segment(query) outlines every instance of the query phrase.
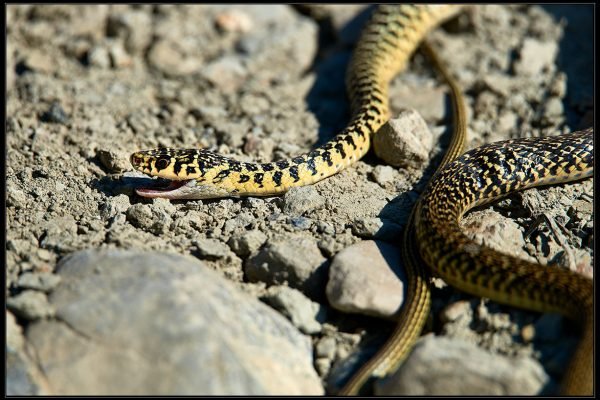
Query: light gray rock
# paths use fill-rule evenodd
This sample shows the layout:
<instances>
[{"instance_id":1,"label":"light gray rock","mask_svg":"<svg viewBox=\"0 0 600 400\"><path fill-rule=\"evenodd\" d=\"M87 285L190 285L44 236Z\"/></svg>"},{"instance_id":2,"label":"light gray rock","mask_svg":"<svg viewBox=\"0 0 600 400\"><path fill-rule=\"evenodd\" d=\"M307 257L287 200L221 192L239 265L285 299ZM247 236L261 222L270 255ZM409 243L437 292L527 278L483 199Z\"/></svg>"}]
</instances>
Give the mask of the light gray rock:
<instances>
[{"instance_id":1,"label":"light gray rock","mask_svg":"<svg viewBox=\"0 0 600 400\"><path fill-rule=\"evenodd\" d=\"M548 118L554 118L561 117L564 112L563 102L560 98L556 97L551 97L544 106L544 115Z\"/></svg>"},{"instance_id":2,"label":"light gray rock","mask_svg":"<svg viewBox=\"0 0 600 400\"><path fill-rule=\"evenodd\" d=\"M43 377L38 370L25 351L25 343L21 327L16 322L14 315L7 311L6 318L6 395L13 396L42 395L47 394Z\"/></svg>"},{"instance_id":3,"label":"light gray rock","mask_svg":"<svg viewBox=\"0 0 600 400\"><path fill-rule=\"evenodd\" d=\"M109 51L106 47L101 45L97 45L92 48L88 53L87 60L89 65L100 68L105 69L110 68L111 64L110 56Z\"/></svg>"},{"instance_id":4,"label":"light gray rock","mask_svg":"<svg viewBox=\"0 0 600 400\"><path fill-rule=\"evenodd\" d=\"M423 119L430 122L441 121L447 112L446 98L447 100L446 89L442 86L427 86L420 84L409 84L399 85L391 89L390 96L393 109L413 109L418 110Z\"/></svg>"},{"instance_id":5,"label":"light gray rock","mask_svg":"<svg viewBox=\"0 0 600 400\"><path fill-rule=\"evenodd\" d=\"M187 54L185 50L181 49L175 39L162 39L157 41L152 45L148 55L148 61L150 65L165 74L171 77L177 77L186 76L197 72L201 69L203 60L198 56Z\"/></svg>"},{"instance_id":6,"label":"light gray rock","mask_svg":"<svg viewBox=\"0 0 600 400\"><path fill-rule=\"evenodd\" d=\"M537 395L549 379L540 364L528 358L510 358L505 356L491 354L472 344L461 340L436 337L431 334L419 340L411 354L400 369L388 378L375 384L375 395L391 396L396 395L448 395L452 396L479 395Z\"/></svg>"},{"instance_id":7,"label":"light gray rock","mask_svg":"<svg viewBox=\"0 0 600 400\"><path fill-rule=\"evenodd\" d=\"M112 197L107 198L105 203L101 207L100 211L103 218L108 220L118 214L125 213L130 206L130 197L124 194L120 194L120 195Z\"/></svg>"},{"instance_id":8,"label":"light gray rock","mask_svg":"<svg viewBox=\"0 0 600 400\"><path fill-rule=\"evenodd\" d=\"M353 221L351 230L353 234L362 238L372 239L371 238L389 241L400 238L402 233L402 226L388 220L376 217L365 218L358 218Z\"/></svg>"},{"instance_id":9,"label":"light gray rock","mask_svg":"<svg viewBox=\"0 0 600 400\"><path fill-rule=\"evenodd\" d=\"M214 260L227 257L230 253L229 247L224 243L216 239L201 239L194 242L198 249L198 251L201 257L208 260Z\"/></svg>"},{"instance_id":10,"label":"light gray rock","mask_svg":"<svg viewBox=\"0 0 600 400\"><path fill-rule=\"evenodd\" d=\"M129 207L126 212L127 221L136 227L144 229L156 234L161 234L167 232L172 221L169 212L164 210L164 206L163 203L166 199L154 199L157 200L161 200L151 206L147 204L138 203Z\"/></svg>"},{"instance_id":11,"label":"light gray rock","mask_svg":"<svg viewBox=\"0 0 600 400\"><path fill-rule=\"evenodd\" d=\"M57 217L50 220L45 224L45 233L40 243L43 248L51 250L55 250L61 252L73 251L73 243L77 235L77 224L74 217L71 215L64 215L66 216Z\"/></svg>"},{"instance_id":12,"label":"light gray rock","mask_svg":"<svg viewBox=\"0 0 600 400\"><path fill-rule=\"evenodd\" d=\"M381 242L368 240L358 243L348 247L338 253L333 260L329 272L329 279L326 289L327 298L332 307L344 312L352 312L388 318L396 315L403 303L406 277L401 267L400 255L397 247Z\"/></svg>"},{"instance_id":13,"label":"light gray rock","mask_svg":"<svg viewBox=\"0 0 600 400\"><path fill-rule=\"evenodd\" d=\"M433 137L421 115L415 110L409 109L402 112L395 118L388 121L373 138L374 149L377 156L390 165L398 167L410 167L420 169L429 158L429 155L433 147Z\"/></svg>"},{"instance_id":14,"label":"light gray rock","mask_svg":"<svg viewBox=\"0 0 600 400\"><path fill-rule=\"evenodd\" d=\"M305 186L299 187L292 188L284 194L283 201L284 199L283 209L285 213L293 215L301 215L308 211L320 208L325 204L325 200L317 191L314 186Z\"/></svg>"},{"instance_id":15,"label":"light gray rock","mask_svg":"<svg viewBox=\"0 0 600 400\"><path fill-rule=\"evenodd\" d=\"M274 308L290 319L293 325L305 334L314 334L321 331L321 323L325 315L325 310L317 303L312 301L299 291L295 289L285 286L273 286L268 289L264 299Z\"/></svg>"},{"instance_id":16,"label":"light gray rock","mask_svg":"<svg viewBox=\"0 0 600 400\"><path fill-rule=\"evenodd\" d=\"M127 219L130 223L136 227L141 228L147 229L151 227L153 223L153 216L152 211L149 205L147 204L138 203L131 206L127 209Z\"/></svg>"},{"instance_id":17,"label":"light gray rock","mask_svg":"<svg viewBox=\"0 0 600 400\"><path fill-rule=\"evenodd\" d=\"M216 86L216 87L225 92L231 93L238 89L243 82L247 74L247 71L242 64L241 60L237 57L231 56L224 56L204 66L201 72L202 76Z\"/></svg>"},{"instance_id":18,"label":"light gray rock","mask_svg":"<svg viewBox=\"0 0 600 400\"><path fill-rule=\"evenodd\" d=\"M104 167L106 167L109 172L116 173L124 172L130 168L128 157L123 153L119 153L111 149L107 150L97 149L97 155L100 161Z\"/></svg>"},{"instance_id":19,"label":"light gray rock","mask_svg":"<svg viewBox=\"0 0 600 400\"><path fill-rule=\"evenodd\" d=\"M264 244L268 237L262 231L256 230L252 230L233 236L229 239L228 244L233 252L237 255L241 257L246 257L260 248Z\"/></svg>"},{"instance_id":20,"label":"light gray rock","mask_svg":"<svg viewBox=\"0 0 600 400\"><path fill-rule=\"evenodd\" d=\"M6 205L9 207L14 207L18 208L23 207L27 204L27 197L25 193L21 190L13 186L7 185L6 190Z\"/></svg>"},{"instance_id":21,"label":"light gray rock","mask_svg":"<svg viewBox=\"0 0 600 400\"><path fill-rule=\"evenodd\" d=\"M326 262L315 242L303 236L290 235L269 240L261 250L247 261L245 268L247 278L252 282L262 281L270 285L287 283L291 287L299 289L313 299L318 299L322 294L326 277Z\"/></svg>"},{"instance_id":22,"label":"light gray rock","mask_svg":"<svg viewBox=\"0 0 600 400\"><path fill-rule=\"evenodd\" d=\"M279 394L323 394L323 389L313 368L311 343L283 317L267 306L238 290L230 283L192 258L169 254L109 250L105 251L88 250L75 253L61 261L57 269L63 280L50 297L59 319L31 324L26 337L34 348L39 363L49 381L51 394L69 395L104 394L184 395Z\"/></svg>"},{"instance_id":23,"label":"light gray rock","mask_svg":"<svg viewBox=\"0 0 600 400\"><path fill-rule=\"evenodd\" d=\"M517 223L510 219L504 217L500 214L492 210L482 210L484 211L468 214L461 223L467 235L479 243L501 252L525 259L534 260L523 248L525 244L522 233Z\"/></svg>"},{"instance_id":24,"label":"light gray rock","mask_svg":"<svg viewBox=\"0 0 600 400\"><path fill-rule=\"evenodd\" d=\"M27 320L35 320L47 317L53 316L55 311L51 304L49 304L47 297L44 293L33 290L25 290L17 295L8 299L7 300L7 308L18 316Z\"/></svg>"},{"instance_id":25,"label":"light gray rock","mask_svg":"<svg viewBox=\"0 0 600 400\"><path fill-rule=\"evenodd\" d=\"M320 358L324 358L333 359L335 355L336 351L336 339L330 336L325 336L318 341L315 347L315 351L316 357Z\"/></svg>"},{"instance_id":26,"label":"light gray rock","mask_svg":"<svg viewBox=\"0 0 600 400\"><path fill-rule=\"evenodd\" d=\"M150 43L152 36L151 21L151 17L148 13L141 10L134 10L128 9L109 15L106 28L107 32L110 36L122 38L124 41L126 49L131 53L144 51Z\"/></svg>"},{"instance_id":27,"label":"light gray rock","mask_svg":"<svg viewBox=\"0 0 600 400\"><path fill-rule=\"evenodd\" d=\"M525 38L519 53L519 59L515 61L514 67L516 72L532 76L541 74L545 68L553 67L558 51L558 44L554 41L542 41L532 38Z\"/></svg>"},{"instance_id":28,"label":"light gray rock","mask_svg":"<svg viewBox=\"0 0 600 400\"><path fill-rule=\"evenodd\" d=\"M17 279L17 284L20 288L37 290L45 292L51 291L60 281L60 276L48 272L36 273L27 272L20 275L18 281Z\"/></svg>"},{"instance_id":29,"label":"light gray rock","mask_svg":"<svg viewBox=\"0 0 600 400\"><path fill-rule=\"evenodd\" d=\"M388 165L378 165L372 170L371 176L374 180L376 182L381 185L385 185L385 184L394 180L395 174L394 168Z\"/></svg>"}]
</instances>

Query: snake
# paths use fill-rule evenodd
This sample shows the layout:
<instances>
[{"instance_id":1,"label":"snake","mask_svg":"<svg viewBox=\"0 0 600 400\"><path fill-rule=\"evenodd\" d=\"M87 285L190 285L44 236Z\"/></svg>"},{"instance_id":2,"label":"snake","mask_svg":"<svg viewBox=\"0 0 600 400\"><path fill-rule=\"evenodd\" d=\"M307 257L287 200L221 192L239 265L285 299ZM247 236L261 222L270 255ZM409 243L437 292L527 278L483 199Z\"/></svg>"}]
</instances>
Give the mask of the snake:
<instances>
[{"instance_id":1,"label":"snake","mask_svg":"<svg viewBox=\"0 0 600 400\"><path fill-rule=\"evenodd\" d=\"M429 46L424 44L424 48L450 87L455 124L453 137L444 158L412 209L401 244L403 261L407 270L408 286L407 296L394 332L378 352L349 379L338 394L357 395L371 379L388 376L400 366L414 345L429 314L431 298L429 279L431 272L461 291L513 306L543 312L558 312L581 323L582 336L563 377L560 390L566 394L593 394L593 280L557 266L543 267L493 250L473 242L459 228L463 214L475 207L530 187L562 183L583 179L593 174L593 129L550 137L517 139L489 144L463 153L466 131L466 117L460 89ZM374 11L353 52L346 77L346 84L352 111L349 123L338 135L314 150L290 159L267 163L241 162L206 149L185 149L161 148L134 152L129 159L134 169L150 176L169 180L169 187L137 188L136 193L145 198L190 199L211 199L229 197L279 195L292 188L316 183L353 164L368 152L373 136L390 117L388 91L389 81L405 68L411 55L421 43L429 31L460 12L463 7L456 5L381 5Z\"/></svg>"}]
</instances>

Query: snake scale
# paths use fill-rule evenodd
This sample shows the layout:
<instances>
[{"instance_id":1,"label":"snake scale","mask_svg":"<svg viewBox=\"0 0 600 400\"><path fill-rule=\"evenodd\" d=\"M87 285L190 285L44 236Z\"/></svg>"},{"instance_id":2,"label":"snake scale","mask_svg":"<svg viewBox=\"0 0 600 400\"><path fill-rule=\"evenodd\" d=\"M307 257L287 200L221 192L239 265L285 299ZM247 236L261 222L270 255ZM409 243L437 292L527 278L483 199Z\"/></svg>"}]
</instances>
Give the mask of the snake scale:
<instances>
[{"instance_id":1,"label":"snake scale","mask_svg":"<svg viewBox=\"0 0 600 400\"><path fill-rule=\"evenodd\" d=\"M404 360L418 336L429 312L430 300L427 270L420 265L426 264L433 273L460 290L513 306L544 312L559 312L582 323L583 336L563 379L562 391L567 394L593 394L593 280L554 266L543 267L493 251L468 239L458 226L462 215L473 207L530 187L572 181L591 176L593 172L593 129L570 134L544 138L510 140L487 145L462 154L465 134L465 115L460 90L432 52L428 50L434 62L451 87L456 123L454 137L439 168L412 210L402 244L403 256L409 279L407 298L396 330L379 352L356 373L341 390L339 394L357 394L369 379L388 375ZM409 58L428 31L460 11L460 6L440 5L388 5L378 7L364 31L351 59L346 81L352 109L352 117L346 128L327 143L307 153L288 160L260 164L240 162L203 149L178 149L164 148L132 153L131 164L140 172L170 180L170 187L161 189L140 188L135 191L141 196L175 199L201 199L225 197L278 195L292 187L312 184L332 175L360 159L369 149L372 136L389 119L388 88L390 79L405 67Z\"/></svg>"}]
</instances>

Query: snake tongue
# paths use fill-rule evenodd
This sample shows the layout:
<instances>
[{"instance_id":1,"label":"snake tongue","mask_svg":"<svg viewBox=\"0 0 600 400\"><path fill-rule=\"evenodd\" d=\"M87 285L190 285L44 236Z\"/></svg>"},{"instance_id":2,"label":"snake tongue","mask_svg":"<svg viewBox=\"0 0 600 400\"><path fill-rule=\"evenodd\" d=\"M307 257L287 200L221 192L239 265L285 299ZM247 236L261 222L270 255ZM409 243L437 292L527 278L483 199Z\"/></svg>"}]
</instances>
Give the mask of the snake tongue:
<instances>
[{"instance_id":1,"label":"snake tongue","mask_svg":"<svg viewBox=\"0 0 600 400\"><path fill-rule=\"evenodd\" d=\"M177 194L177 190L186 185L191 181L189 180L180 180L178 181L170 181L170 183L167 187L138 188L135 190L138 195L142 197L151 198L166 198L175 199L180 197Z\"/></svg>"}]
</instances>

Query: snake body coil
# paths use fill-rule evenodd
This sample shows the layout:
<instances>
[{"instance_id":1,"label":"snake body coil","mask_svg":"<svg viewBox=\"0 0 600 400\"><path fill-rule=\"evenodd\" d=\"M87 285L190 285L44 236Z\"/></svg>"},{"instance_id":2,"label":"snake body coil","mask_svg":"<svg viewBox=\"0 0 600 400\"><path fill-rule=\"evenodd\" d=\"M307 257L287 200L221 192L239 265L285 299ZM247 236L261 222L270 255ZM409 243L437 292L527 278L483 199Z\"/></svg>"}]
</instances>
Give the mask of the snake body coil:
<instances>
[{"instance_id":1,"label":"snake body coil","mask_svg":"<svg viewBox=\"0 0 600 400\"><path fill-rule=\"evenodd\" d=\"M417 338L429 312L430 296L426 271L421 266L422 261L448 283L464 291L515 306L541 311L556 311L583 322L584 333L563 381L565 392L571 394L591 394L593 379L593 289L591 279L554 267L543 267L500 254L470 241L459 229L460 218L469 209L517 190L535 186L581 179L591 175L593 170L592 130L554 137L515 140L488 145L461 155L466 131L465 116L460 90L433 54L433 59L449 84L453 95L456 122L455 135L442 164L411 214L402 245L409 283L407 301L403 308L398 327L378 354L357 372L341 390L341 394L356 394L369 378L388 375L401 363ZM147 174L173 180L167 189L136 189L139 196L177 199L201 199L234 196L262 196L280 194L292 187L311 184L334 174L362 157L369 149L372 136L388 118L388 81L405 66L409 57L429 30L459 11L460 7L444 5L398 5L379 7L364 31L351 60L347 81L353 116L348 126L332 140L310 152L291 159L261 164L240 162L203 149L159 149L136 152L130 157L134 168Z\"/></svg>"},{"instance_id":2,"label":"snake body coil","mask_svg":"<svg viewBox=\"0 0 600 400\"><path fill-rule=\"evenodd\" d=\"M593 348L593 287L592 280L574 272L555 266L544 267L476 245L460 229L459 222L463 214L473 207L490 202L515 191L537 186L573 181L591 176L593 172L593 129L583 131L552 137L519 139L493 143L467 152L440 170L434 177L418 203L415 213L416 241L421 257L434 273L449 284L471 294L492 299L505 304L542 312L557 312L583 323L583 337L563 380L563 391L570 394L592 394Z\"/></svg>"}]
</instances>

